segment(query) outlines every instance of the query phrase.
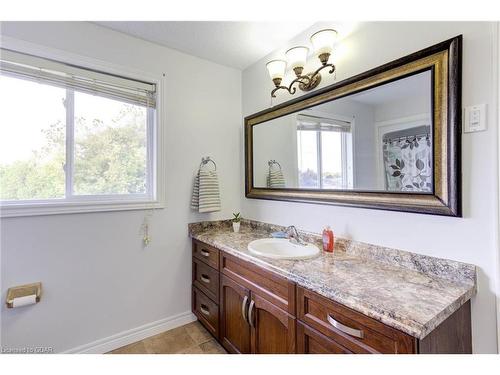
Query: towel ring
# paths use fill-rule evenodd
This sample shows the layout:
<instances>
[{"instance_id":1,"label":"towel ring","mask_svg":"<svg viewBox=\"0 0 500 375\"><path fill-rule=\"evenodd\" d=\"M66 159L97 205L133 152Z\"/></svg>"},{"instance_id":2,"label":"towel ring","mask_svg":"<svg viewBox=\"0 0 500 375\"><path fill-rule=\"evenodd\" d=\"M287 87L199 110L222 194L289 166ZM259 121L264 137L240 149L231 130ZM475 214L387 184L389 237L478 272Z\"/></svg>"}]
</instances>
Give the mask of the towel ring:
<instances>
[{"instance_id":1,"label":"towel ring","mask_svg":"<svg viewBox=\"0 0 500 375\"><path fill-rule=\"evenodd\" d=\"M200 168L205 165L209 162L212 162L214 166L216 172L217 168L217 166L215 162L209 157L211 156L206 156L208 157L202 157L202 160L200 164Z\"/></svg>"},{"instance_id":2,"label":"towel ring","mask_svg":"<svg viewBox=\"0 0 500 375\"><path fill-rule=\"evenodd\" d=\"M269 160L268 163L269 168L273 167L271 166L275 164L277 164L278 165L280 170L283 168L281 167L280 163L275 160Z\"/></svg>"}]
</instances>

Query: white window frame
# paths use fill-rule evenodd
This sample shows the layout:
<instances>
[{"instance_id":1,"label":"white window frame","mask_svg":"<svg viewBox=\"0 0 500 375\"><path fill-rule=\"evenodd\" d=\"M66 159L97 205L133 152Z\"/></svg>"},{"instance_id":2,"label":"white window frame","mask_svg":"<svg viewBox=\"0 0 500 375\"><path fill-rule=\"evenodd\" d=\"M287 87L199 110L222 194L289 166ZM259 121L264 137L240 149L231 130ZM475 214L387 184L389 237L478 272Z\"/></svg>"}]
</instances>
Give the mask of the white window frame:
<instances>
[{"instance_id":1,"label":"white window frame","mask_svg":"<svg viewBox=\"0 0 500 375\"><path fill-rule=\"evenodd\" d=\"M164 109L162 104L164 95L165 74L155 75L131 69L118 65L39 45L9 37L1 36L0 41L3 48L9 49L41 57L129 78L154 83L157 88L155 109L149 108L147 128L147 159L149 172L147 184L148 188L147 194L87 195L74 196L70 190L71 186L67 180L73 173L66 173L66 197L42 200L6 201L0 201L0 217L13 217L94 212L135 210L165 208L165 203L164 144ZM66 148L73 147L73 138L71 132L66 134ZM66 168L73 168L73 160L69 159L74 153L67 152ZM66 111L66 116L72 115ZM68 131L69 126L67 122L66 127ZM151 116L153 110L155 115Z\"/></svg>"}]
</instances>

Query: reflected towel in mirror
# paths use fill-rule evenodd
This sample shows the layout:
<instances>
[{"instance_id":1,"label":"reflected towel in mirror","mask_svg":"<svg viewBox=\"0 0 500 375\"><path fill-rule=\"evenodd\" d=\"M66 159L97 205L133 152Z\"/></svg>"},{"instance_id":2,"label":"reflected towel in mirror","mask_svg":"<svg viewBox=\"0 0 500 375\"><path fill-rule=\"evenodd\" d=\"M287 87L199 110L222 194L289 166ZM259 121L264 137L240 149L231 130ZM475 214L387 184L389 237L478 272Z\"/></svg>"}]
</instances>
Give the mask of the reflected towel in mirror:
<instances>
[{"instance_id":1,"label":"reflected towel in mirror","mask_svg":"<svg viewBox=\"0 0 500 375\"><path fill-rule=\"evenodd\" d=\"M272 171L270 167L269 172L267 178L267 187L272 188L284 188L285 186L285 179L281 169L276 170Z\"/></svg>"}]
</instances>

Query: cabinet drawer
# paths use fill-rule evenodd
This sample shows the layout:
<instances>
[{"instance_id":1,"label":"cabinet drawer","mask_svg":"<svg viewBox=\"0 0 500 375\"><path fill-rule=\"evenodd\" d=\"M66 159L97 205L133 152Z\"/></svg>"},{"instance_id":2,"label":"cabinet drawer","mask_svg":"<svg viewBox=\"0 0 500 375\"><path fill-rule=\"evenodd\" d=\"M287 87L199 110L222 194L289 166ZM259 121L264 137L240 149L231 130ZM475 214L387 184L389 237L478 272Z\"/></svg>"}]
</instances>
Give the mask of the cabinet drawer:
<instances>
[{"instance_id":1,"label":"cabinet drawer","mask_svg":"<svg viewBox=\"0 0 500 375\"><path fill-rule=\"evenodd\" d=\"M295 283L291 282L284 278L274 274L253 264L221 251L220 258L221 272L245 287L257 293L283 310L294 316L295 316Z\"/></svg>"},{"instance_id":2,"label":"cabinet drawer","mask_svg":"<svg viewBox=\"0 0 500 375\"><path fill-rule=\"evenodd\" d=\"M214 301L217 303L219 302L219 272L215 269L202 262L196 258L193 258L192 271L193 269L193 283L197 288L201 290Z\"/></svg>"},{"instance_id":3,"label":"cabinet drawer","mask_svg":"<svg viewBox=\"0 0 500 375\"><path fill-rule=\"evenodd\" d=\"M219 329L219 306L214 302L200 290L193 285L192 292L192 309L193 313L197 316L200 321L205 327L211 333L216 337L218 337Z\"/></svg>"},{"instance_id":4,"label":"cabinet drawer","mask_svg":"<svg viewBox=\"0 0 500 375\"><path fill-rule=\"evenodd\" d=\"M298 321L297 324L297 353L302 354L352 354L352 352L328 337L306 325Z\"/></svg>"},{"instance_id":5,"label":"cabinet drawer","mask_svg":"<svg viewBox=\"0 0 500 375\"><path fill-rule=\"evenodd\" d=\"M193 256L217 270L219 269L219 250L211 246L197 240L193 240Z\"/></svg>"},{"instance_id":6,"label":"cabinet drawer","mask_svg":"<svg viewBox=\"0 0 500 375\"><path fill-rule=\"evenodd\" d=\"M297 287L297 317L306 324L332 339L342 346L355 353L415 353L415 339L404 333L337 303L304 288Z\"/></svg>"}]
</instances>

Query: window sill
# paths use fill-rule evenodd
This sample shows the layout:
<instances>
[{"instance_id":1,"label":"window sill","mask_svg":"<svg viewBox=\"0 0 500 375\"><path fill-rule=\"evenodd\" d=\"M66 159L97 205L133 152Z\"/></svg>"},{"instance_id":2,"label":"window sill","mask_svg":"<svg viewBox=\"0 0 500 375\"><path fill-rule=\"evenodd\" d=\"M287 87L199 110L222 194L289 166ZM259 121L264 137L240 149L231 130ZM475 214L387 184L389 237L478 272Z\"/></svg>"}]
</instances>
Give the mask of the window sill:
<instances>
[{"instance_id":1,"label":"window sill","mask_svg":"<svg viewBox=\"0 0 500 375\"><path fill-rule=\"evenodd\" d=\"M83 202L52 202L46 203L12 204L0 205L0 218L5 218L48 215L85 213L119 211L140 210L164 208L164 203L159 201L151 201L110 202L95 201Z\"/></svg>"}]
</instances>

